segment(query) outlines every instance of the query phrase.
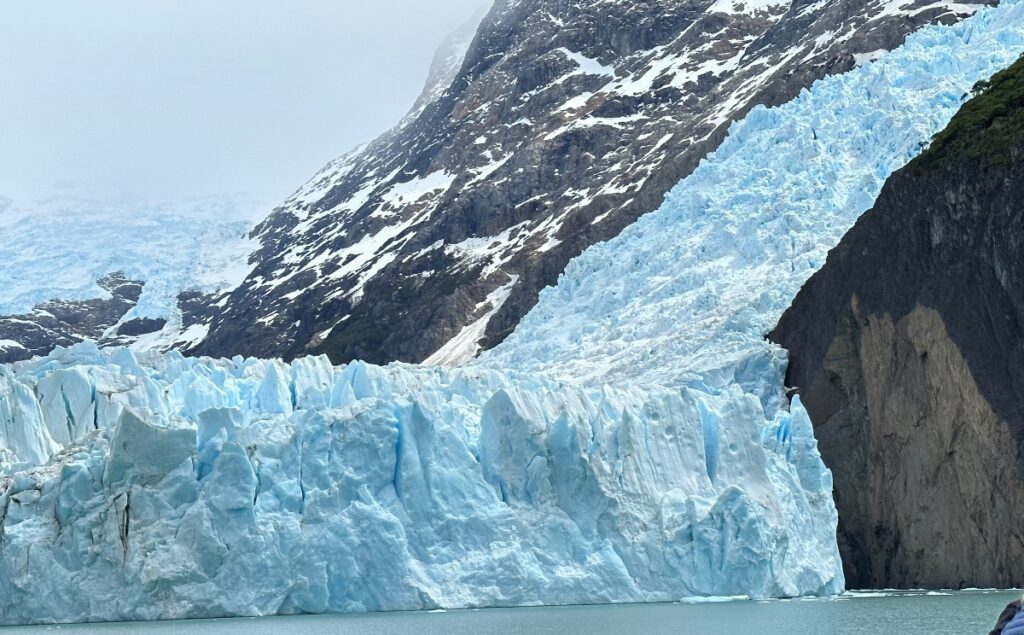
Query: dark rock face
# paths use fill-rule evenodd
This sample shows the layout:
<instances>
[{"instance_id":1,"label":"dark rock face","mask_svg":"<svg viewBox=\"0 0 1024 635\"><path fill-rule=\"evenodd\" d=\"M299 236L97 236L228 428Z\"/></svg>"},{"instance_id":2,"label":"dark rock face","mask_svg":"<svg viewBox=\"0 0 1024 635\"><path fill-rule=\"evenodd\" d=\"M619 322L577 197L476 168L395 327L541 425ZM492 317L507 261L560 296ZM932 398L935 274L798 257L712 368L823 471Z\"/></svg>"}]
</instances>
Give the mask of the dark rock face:
<instances>
[{"instance_id":1,"label":"dark rock face","mask_svg":"<svg viewBox=\"0 0 1024 635\"><path fill-rule=\"evenodd\" d=\"M819 77L852 69L857 55L898 47L908 33L929 22L958 20L967 5L909 1L897 11L884 0L784 1L748 10L742 1L688 0L589 2L574 0L499 0L485 19L457 72L435 72L435 77L455 77L445 91L428 86L427 95L398 127L359 151L331 163L254 231L261 244L254 256L257 266L243 284L194 313L208 336L188 351L202 354L294 357L306 353L327 353L336 363L358 358L371 362L424 361L473 321L494 310L480 344L486 349L506 337L571 259L593 243L607 239L660 204L665 193L721 141L729 124L755 105L784 103ZM488 296L504 285L511 289L501 307L493 307Z\"/></svg>"},{"instance_id":2,"label":"dark rock face","mask_svg":"<svg viewBox=\"0 0 1024 635\"><path fill-rule=\"evenodd\" d=\"M1020 521L1024 500L1024 115L1024 61L995 76L986 92L967 103L927 152L889 179L874 208L866 213L830 255L824 268L807 283L770 337L791 351L788 384L797 387L816 427L823 457L834 473L841 548L849 587L1005 587L1018 585L1024 574L1024 525Z\"/></svg>"},{"instance_id":3,"label":"dark rock face","mask_svg":"<svg viewBox=\"0 0 1024 635\"><path fill-rule=\"evenodd\" d=\"M135 318L119 325L116 331L117 335L126 336L137 336L160 331L166 325L167 321L162 318Z\"/></svg>"},{"instance_id":4,"label":"dark rock face","mask_svg":"<svg viewBox=\"0 0 1024 635\"><path fill-rule=\"evenodd\" d=\"M38 305L28 315L0 316L0 363L18 361L49 353L56 346L69 346L85 339L101 339L107 330L118 323L123 316L139 301L143 287L143 282L129 280L121 273L114 273L99 279L98 284L110 294L110 298L79 301L54 300Z\"/></svg>"}]
</instances>

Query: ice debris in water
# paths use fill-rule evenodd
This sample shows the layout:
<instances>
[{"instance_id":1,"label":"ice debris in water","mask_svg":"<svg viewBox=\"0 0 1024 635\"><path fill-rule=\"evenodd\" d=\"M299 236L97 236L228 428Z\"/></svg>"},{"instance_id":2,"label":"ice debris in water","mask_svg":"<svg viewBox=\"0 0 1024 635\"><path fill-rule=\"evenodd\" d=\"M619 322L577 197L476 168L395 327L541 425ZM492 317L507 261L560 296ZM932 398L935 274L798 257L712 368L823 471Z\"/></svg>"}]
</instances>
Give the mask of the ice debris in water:
<instances>
[{"instance_id":1,"label":"ice debris in water","mask_svg":"<svg viewBox=\"0 0 1024 635\"><path fill-rule=\"evenodd\" d=\"M857 214L869 205L881 181L949 118L962 88L1010 63L1024 48L1024 9L1012 0L957 25L929 28L910 37L906 47L844 76L821 81L788 107L754 110L716 154L672 193L663 209L576 260L504 347L477 364L454 370L355 363L337 369L320 357L293 362L187 359L176 354L136 356L126 350L100 351L87 343L0 370L0 622L62 621L586 602L669 600L698 595L767 597L839 593L843 583L836 542L830 474L819 458L809 418L797 399L787 411L781 398L783 355L758 339Z\"/></svg>"}]
</instances>

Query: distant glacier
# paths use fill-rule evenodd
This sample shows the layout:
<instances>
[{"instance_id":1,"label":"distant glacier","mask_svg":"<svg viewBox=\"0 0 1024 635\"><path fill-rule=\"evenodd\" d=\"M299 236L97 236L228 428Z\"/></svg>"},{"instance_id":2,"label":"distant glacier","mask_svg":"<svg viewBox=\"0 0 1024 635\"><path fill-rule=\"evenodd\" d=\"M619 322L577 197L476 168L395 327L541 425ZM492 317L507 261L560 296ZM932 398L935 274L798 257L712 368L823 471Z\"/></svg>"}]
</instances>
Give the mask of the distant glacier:
<instances>
[{"instance_id":1,"label":"distant glacier","mask_svg":"<svg viewBox=\"0 0 1024 635\"><path fill-rule=\"evenodd\" d=\"M914 155L944 126L972 85L1011 63L1024 49L1024 4L1008 0L955 26L927 28L909 37L905 46L848 74L823 80L787 106L756 110L732 128L728 140L668 196L665 205L613 240L585 251L502 346L461 370L354 363L337 369L322 357L294 361L214 360L96 348L88 342L0 370L0 623L541 604L675 600L687 596L787 596L836 594L843 588L830 475L818 454L809 419L797 399L787 406L782 379L786 355L760 339L829 250L877 194L884 179Z\"/></svg>"},{"instance_id":2,"label":"distant glacier","mask_svg":"<svg viewBox=\"0 0 1024 635\"><path fill-rule=\"evenodd\" d=\"M210 292L236 285L248 272L247 257L254 247L246 236L262 206L246 196L200 198L175 202L137 203L64 196L32 203L14 203L0 210L0 229L4 237L0 252L0 315L23 314L46 300L84 300L108 295L96 282L108 274L119 272L146 285L138 303L125 318L172 318L177 309L177 294L187 290Z\"/></svg>"}]
</instances>

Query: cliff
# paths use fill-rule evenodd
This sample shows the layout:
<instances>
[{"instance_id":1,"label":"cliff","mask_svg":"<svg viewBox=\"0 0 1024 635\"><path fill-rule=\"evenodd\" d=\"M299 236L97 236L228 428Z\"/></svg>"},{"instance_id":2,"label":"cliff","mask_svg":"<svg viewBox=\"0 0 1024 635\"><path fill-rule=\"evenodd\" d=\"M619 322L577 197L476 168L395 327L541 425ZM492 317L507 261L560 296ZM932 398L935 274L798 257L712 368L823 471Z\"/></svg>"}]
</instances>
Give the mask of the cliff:
<instances>
[{"instance_id":1,"label":"cliff","mask_svg":"<svg viewBox=\"0 0 1024 635\"><path fill-rule=\"evenodd\" d=\"M974 88L974 95L919 158L890 177L876 202L830 254L823 268L809 280L769 337L791 351L787 383L799 393L812 418L825 460L835 475L835 497L840 516L839 542L849 587L1005 587L1019 585L1024 571L1024 530L1018 520L1024 497L1024 263L1024 61L1020 61Z\"/></svg>"}]
</instances>

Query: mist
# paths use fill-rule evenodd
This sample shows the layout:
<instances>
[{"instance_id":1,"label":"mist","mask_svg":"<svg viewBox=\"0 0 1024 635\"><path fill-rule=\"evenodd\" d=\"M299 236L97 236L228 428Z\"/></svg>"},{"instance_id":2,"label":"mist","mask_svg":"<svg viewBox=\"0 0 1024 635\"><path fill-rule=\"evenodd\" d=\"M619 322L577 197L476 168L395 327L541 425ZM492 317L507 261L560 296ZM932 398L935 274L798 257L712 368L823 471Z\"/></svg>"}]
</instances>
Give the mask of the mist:
<instances>
[{"instance_id":1,"label":"mist","mask_svg":"<svg viewBox=\"0 0 1024 635\"><path fill-rule=\"evenodd\" d=\"M285 3L262 0L206 0L202 2L106 0L86 2L10 3L0 24L0 212L6 196L18 203L65 194L142 201L239 194L274 200L290 194L326 162L392 126L409 109L423 85L433 53L442 40L471 16L486 0L379 0L375 2L300 0Z\"/></svg>"}]
</instances>

